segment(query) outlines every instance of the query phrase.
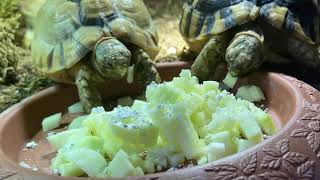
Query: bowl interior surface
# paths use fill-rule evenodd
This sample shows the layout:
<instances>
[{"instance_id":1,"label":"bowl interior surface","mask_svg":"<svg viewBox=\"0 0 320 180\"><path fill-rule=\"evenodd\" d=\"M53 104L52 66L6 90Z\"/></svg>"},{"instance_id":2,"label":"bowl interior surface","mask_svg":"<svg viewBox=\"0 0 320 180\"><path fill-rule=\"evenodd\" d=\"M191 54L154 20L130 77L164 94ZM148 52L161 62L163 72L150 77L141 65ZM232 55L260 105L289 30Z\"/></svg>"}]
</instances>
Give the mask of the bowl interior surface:
<instances>
[{"instance_id":1,"label":"bowl interior surface","mask_svg":"<svg viewBox=\"0 0 320 180\"><path fill-rule=\"evenodd\" d=\"M31 165L36 165L40 172L46 173L50 173L49 167L51 159L54 157L55 153L46 140L47 134L41 131L41 123L44 117L60 112L65 112L68 106L78 101L77 90L74 86L68 85L60 85L50 88L30 98L2 113L0 117L0 156L2 151L5 163L2 161L4 167L11 168L15 168L15 171L21 171L22 169L16 169L21 161ZM235 88L248 84L260 86L267 99L262 103L268 110L280 132L290 119L292 119L297 109L297 103L299 103L299 98L295 90L286 79L276 73L255 73L238 81ZM123 82L109 82L103 89L104 95L104 99L108 99L121 96L133 95L137 95L141 90L137 85L128 85ZM188 68L187 64L181 64L177 66L168 65L160 65L157 67L163 79L167 81L178 75L182 68ZM36 149L24 151L25 144L33 140L39 144ZM64 116L67 122L73 116Z\"/></svg>"}]
</instances>

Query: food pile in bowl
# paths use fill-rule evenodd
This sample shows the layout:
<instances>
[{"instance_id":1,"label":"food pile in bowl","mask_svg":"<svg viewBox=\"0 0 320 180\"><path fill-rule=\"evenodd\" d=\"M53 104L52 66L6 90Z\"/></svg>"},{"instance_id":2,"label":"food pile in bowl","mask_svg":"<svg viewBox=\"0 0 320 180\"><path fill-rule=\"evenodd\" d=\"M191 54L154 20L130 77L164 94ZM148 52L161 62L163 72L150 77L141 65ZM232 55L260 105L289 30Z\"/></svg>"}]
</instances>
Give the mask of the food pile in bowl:
<instances>
[{"instance_id":1,"label":"food pile in bowl","mask_svg":"<svg viewBox=\"0 0 320 180\"><path fill-rule=\"evenodd\" d=\"M204 81L201 85L196 77L192 76L190 70L183 70L180 75L171 81L160 84L153 83L148 86L145 93L146 101L135 100L132 106L119 106L110 111L105 111L103 107L94 108L89 115L79 116L72 121L67 130L47 137L50 144L57 150L57 154L52 160L50 169L54 173L63 176L115 177L135 176L158 172L174 170L189 162L194 165L201 165L245 150L261 142L265 137L276 133L276 127L270 115L250 102L236 97L228 92L220 90L217 81ZM43 130L48 131L59 126L61 114L57 114L43 119ZM69 111L77 111L77 106L69 107Z\"/></svg>"}]
</instances>

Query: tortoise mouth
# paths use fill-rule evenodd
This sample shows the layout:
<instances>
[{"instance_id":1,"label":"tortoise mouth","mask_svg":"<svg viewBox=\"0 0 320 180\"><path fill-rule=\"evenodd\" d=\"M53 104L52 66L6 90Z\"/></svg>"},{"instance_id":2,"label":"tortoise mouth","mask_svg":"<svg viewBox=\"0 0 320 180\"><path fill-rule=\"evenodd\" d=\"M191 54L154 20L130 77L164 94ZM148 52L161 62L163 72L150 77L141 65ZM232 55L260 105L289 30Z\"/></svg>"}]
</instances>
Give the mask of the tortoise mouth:
<instances>
[{"instance_id":1,"label":"tortoise mouth","mask_svg":"<svg viewBox=\"0 0 320 180\"><path fill-rule=\"evenodd\" d=\"M100 72L101 76L108 79L122 79L126 77L128 71L128 67L126 66L122 66L124 67L116 67L111 69L107 68L102 72Z\"/></svg>"}]
</instances>

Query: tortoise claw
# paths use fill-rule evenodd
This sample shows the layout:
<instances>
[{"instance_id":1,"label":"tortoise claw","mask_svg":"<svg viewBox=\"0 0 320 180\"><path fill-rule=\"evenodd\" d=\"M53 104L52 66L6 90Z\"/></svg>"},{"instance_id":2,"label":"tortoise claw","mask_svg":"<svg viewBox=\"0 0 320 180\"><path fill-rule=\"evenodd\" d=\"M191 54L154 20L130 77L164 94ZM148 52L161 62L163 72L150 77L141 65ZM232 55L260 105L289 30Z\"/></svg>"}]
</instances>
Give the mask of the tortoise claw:
<instances>
[{"instance_id":1,"label":"tortoise claw","mask_svg":"<svg viewBox=\"0 0 320 180\"><path fill-rule=\"evenodd\" d=\"M229 70L232 75L237 76L245 74L251 71L256 69L261 65L263 57L262 54L263 50L263 46L261 42L255 37L246 35L241 35L236 37L227 49L226 52L225 58L228 64L228 66Z\"/></svg>"}]
</instances>

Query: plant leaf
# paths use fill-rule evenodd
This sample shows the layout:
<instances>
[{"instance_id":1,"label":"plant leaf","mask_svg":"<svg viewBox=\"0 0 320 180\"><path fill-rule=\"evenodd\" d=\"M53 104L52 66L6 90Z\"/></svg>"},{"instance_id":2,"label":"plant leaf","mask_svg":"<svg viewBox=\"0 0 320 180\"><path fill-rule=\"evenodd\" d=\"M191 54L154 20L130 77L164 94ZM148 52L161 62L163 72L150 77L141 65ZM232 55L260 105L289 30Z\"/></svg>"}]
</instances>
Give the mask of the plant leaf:
<instances>
[{"instance_id":1,"label":"plant leaf","mask_svg":"<svg viewBox=\"0 0 320 180\"><path fill-rule=\"evenodd\" d=\"M286 180L290 179L287 177L289 177L286 173L279 171L273 171L269 172L265 172L259 175L259 177L260 177L266 180Z\"/></svg>"},{"instance_id":2,"label":"plant leaf","mask_svg":"<svg viewBox=\"0 0 320 180\"><path fill-rule=\"evenodd\" d=\"M312 152L318 153L320 146L320 140L316 133L315 132L311 132L313 133L310 133L307 137L308 142L311 147L311 149L314 151Z\"/></svg>"},{"instance_id":3,"label":"plant leaf","mask_svg":"<svg viewBox=\"0 0 320 180\"><path fill-rule=\"evenodd\" d=\"M306 127L301 127L303 128L293 130L291 134L291 137L306 137L310 132L310 130Z\"/></svg>"},{"instance_id":4,"label":"plant leaf","mask_svg":"<svg viewBox=\"0 0 320 180\"><path fill-rule=\"evenodd\" d=\"M265 156L261 162L261 167L263 168L278 169L281 165L281 158L270 156L266 155L268 156Z\"/></svg>"},{"instance_id":5,"label":"plant leaf","mask_svg":"<svg viewBox=\"0 0 320 180\"><path fill-rule=\"evenodd\" d=\"M267 155L275 157L280 157L283 155L278 152L276 152L270 149L265 149L267 150L263 150Z\"/></svg>"},{"instance_id":6,"label":"plant leaf","mask_svg":"<svg viewBox=\"0 0 320 180\"><path fill-rule=\"evenodd\" d=\"M280 141L276 144L276 147L282 155L283 155L289 151L289 143L288 139L284 139Z\"/></svg>"},{"instance_id":7,"label":"plant leaf","mask_svg":"<svg viewBox=\"0 0 320 180\"><path fill-rule=\"evenodd\" d=\"M251 175L256 171L257 165L257 153L254 153L248 157L244 159L240 162L240 167L242 168L242 172L246 175Z\"/></svg>"},{"instance_id":8,"label":"plant leaf","mask_svg":"<svg viewBox=\"0 0 320 180\"><path fill-rule=\"evenodd\" d=\"M304 163L297 168L297 174L300 178L304 178L313 179L313 178L315 174L315 162L313 161L308 161Z\"/></svg>"},{"instance_id":9,"label":"plant leaf","mask_svg":"<svg viewBox=\"0 0 320 180\"><path fill-rule=\"evenodd\" d=\"M305 155L298 153L294 152L290 152L284 155L286 156L282 157L286 160L284 161L287 161L292 164L300 164L304 162L308 159Z\"/></svg>"},{"instance_id":10,"label":"plant leaf","mask_svg":"<svg viewBox=\"0 0 320 180\"><path fill-rule=\"evenodd\" d=\"M301 119L302 120L316 120L318 116L318 112L314 112L310 111L309 112L303 115Z\"/></svg>"}]
</instances>

